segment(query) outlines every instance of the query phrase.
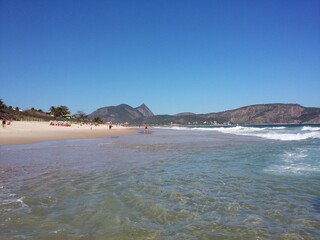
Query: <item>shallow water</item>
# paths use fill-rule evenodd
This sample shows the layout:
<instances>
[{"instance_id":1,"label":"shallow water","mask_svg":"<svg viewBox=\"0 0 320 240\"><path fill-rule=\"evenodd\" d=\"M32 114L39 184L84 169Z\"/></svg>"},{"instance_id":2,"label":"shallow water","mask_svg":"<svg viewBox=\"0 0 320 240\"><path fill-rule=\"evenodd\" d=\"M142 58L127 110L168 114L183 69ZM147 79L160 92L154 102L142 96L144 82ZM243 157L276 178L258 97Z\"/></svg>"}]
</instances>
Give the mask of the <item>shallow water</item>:
<instances>
[{"instance_id":1,"label":"shallow water","mask_svg":"<svg viewBox=\"0 0 320 240\"><path fill-rule=\"evenodd\" d=\"M314 138L296 141L279 141L247 136L240 136L212 131L198 131L153 129L152 134L146 135L141 134L94 140L65 141L0 147L0 239L316 239L320 234L320 139Z\"/></svg>"}]
</instances>

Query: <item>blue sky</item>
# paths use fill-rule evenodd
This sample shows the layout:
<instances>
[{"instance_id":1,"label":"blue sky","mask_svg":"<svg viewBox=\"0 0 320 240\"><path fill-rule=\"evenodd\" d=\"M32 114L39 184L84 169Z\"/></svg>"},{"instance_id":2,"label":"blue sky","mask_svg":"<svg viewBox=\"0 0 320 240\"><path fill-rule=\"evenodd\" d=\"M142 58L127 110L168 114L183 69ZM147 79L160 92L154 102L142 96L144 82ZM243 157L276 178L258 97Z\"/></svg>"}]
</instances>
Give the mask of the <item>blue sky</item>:
<instances>
[{"instance_id":1,"label":"blue sky","mask_svg":"<svg viewBox=\"0 0 320 240\"><path fill-rule=\"evenodd\" d=\"M175 114L181 112L207 113L227 110L253 104L270 103L296 103L311 107L320 107L320 0L272 0L268 1L258 0L118 0L111 1L47 0L0 0L0 98L8 105L25 109L32 107L46 111L52 106L66 105L74 113L81 110L89 114L97 108L125 103L135 107L144 103L156 114Z\"/></svg>"}]
</instances>

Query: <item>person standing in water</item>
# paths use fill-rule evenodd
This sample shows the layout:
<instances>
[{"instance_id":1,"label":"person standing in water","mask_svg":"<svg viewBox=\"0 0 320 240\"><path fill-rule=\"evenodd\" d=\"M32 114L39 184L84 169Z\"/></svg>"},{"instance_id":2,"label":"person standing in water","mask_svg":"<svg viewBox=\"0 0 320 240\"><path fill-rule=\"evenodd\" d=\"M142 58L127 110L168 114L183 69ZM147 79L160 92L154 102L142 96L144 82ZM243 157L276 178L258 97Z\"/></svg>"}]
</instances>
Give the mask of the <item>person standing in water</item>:
<instances>
[{"instance_id":1,"label":"person standing in water","mask_svg":"<svg viewBox=\"0 0 320 240\"><path fill-rule=\"evenodd\" d=\"M145 123L144 132L144 134L148 134L148 127L147 123Z\"/></svg>"}]
</instances>

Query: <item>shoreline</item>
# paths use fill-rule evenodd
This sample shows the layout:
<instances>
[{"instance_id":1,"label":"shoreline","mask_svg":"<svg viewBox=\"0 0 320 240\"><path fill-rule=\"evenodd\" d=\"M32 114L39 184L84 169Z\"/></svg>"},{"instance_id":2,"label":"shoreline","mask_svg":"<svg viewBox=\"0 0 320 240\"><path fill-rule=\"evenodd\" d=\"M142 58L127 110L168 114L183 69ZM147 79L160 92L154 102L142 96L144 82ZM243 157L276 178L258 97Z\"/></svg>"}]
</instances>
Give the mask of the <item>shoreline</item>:
<instances>
[{"instance_id":1,"label":"shoreline","mask_svg":"<svg viewBox=\"0 0 320 240\"><path fill-rule=\"evenodd\" d=\"M111 130L109 130L108 125L102 124L97 126L93 125L79 124L73 124L70 126L51 126L49 122L41 121L42 122L24 121L16 121L12 122L4 128L1 125L0 132L0 146L14 145L21 144L28 144L40 142L65 140L88 139L94 139L115 136L120 135L135 134L137 130L134 128L118 126L113 126Z\"/></svg>"}]
</instances>

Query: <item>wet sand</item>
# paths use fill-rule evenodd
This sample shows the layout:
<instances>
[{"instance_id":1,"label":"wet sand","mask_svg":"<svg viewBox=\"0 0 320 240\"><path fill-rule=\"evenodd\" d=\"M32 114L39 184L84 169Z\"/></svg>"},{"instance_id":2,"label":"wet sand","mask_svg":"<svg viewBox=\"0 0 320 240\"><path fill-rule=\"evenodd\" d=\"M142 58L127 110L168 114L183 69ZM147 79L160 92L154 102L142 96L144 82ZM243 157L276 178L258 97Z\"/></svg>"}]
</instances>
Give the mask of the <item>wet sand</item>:
<instances>
[{"instance_id":1,"label":"wet sand","mask_svg":"<svg viewBox=\"0 0 320 240\"><path fill-rule=\"evenodd\" d=\"M37 122L17 121L7 125L4 129L1 125L0 132L0 146L8 145L21 144L27 144L31 143L48 141L57 140L80 139L88 139L101 138L118 135L128 134L132 134L136 133L136 129L132 128L125 127L119 126L114 126L110 131L107 125L92 126L83 124L73 124L70 126L52 126L47 122Z\"/></svg>"}]
</instances>

